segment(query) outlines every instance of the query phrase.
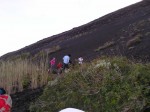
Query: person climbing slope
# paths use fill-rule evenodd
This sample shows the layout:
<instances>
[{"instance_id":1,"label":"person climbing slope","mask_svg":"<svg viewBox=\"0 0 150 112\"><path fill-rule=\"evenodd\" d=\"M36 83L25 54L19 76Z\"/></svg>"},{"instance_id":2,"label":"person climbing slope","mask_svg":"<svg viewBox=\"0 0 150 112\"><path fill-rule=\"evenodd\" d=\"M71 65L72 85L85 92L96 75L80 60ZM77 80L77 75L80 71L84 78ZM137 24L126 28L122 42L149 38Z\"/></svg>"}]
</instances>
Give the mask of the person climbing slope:
<instances>
[{"instance_id":1,"label":"person climbing slope","mask_svg":"<svg viewBox=\"0 0 150 112\"><path fill-rule=\"evenodd\" d=\"M56 71L56 58L54 56L50 61L50 69L51 73L55 73Z\"/></svg>"},{"instance_id":2,"label":"person climbing slope","mask_svg":"<svg viewBox=\"0 0 150 112\"><path fill-rule=\"evenodd\" d=\"M69 53L67 56L66 54L63 58L63 70L65 70L69 69L69 63L71 62L70 57L71 59L71 55Z\"/></svg>"},{"instance_id":3,"label":"person climbing slope","mask_svg":"<svg viewBox=\"0 0 150 112\"><path fill-rule=\"evenodd\" d=\"M63 65L60 61L57 65L57 73L60 74L62 73Z\"/></svg>"},{"instance_id":4,"label":"person climbing slope","mask_svg":"<svg viewBox=\"0 0 150 112\"><path fill-rule=\"evenodd\" d=\"M80 56L78 59L78 62L81 66L83 63L83 57Z\"/></svg>"}]
</instances>

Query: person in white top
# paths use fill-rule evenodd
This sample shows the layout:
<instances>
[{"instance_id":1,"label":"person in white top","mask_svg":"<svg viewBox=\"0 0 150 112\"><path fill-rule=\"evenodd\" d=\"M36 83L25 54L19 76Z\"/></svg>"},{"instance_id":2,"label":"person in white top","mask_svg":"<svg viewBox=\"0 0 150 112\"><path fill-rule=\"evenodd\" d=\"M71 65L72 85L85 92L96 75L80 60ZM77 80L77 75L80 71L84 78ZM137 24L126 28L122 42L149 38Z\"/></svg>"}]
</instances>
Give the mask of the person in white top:
<instances>
[{"instance_id":1,"label":"person in white top","mask_svg":"<svg viewBox=\"0 0 150 112\"><path fill-rule=\"evenodd\" d=\"M64 69L69 69L69 65L71 56L69 53L67 56L66 54L63 58L63 69L66 70Z\"/></svg>"},{"instance_id":2,"label":"person in white top","mask_svg":"<svg viewBox=\"0 0 150 112\"><path fill-rule=\"evenodd\" d=\"M78 63L81 65L83 62L83 58L81 57L78 58Z\"/></svg>"},{"instance_id":3,"label":"person in white top","mask_svg":"<svg viewBox=\"0 0 150 112\"><path fill-rule=\"evenodd\" d=\"M67 55L66 54L63 58L63 63L68 64L69 64L70 57Z\"/></svg>"}]
</instances>

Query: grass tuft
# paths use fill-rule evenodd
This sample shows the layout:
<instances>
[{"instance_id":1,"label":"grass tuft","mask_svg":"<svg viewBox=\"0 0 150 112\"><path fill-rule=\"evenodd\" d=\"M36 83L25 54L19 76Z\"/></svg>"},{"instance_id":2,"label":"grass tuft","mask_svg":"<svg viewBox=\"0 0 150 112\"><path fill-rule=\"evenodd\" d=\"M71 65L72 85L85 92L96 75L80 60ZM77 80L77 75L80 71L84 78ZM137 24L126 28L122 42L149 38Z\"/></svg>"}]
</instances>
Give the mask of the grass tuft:
<instances>
[{"instance_id":1,"label":"grass tuft","mask_svg":"<svg viewBox=\"0 0 150 112\"><path fill-rule=\"evenodd\" d=\"M107 42L102 46L101 46L94 50L96 52L100 51L101 50L105 49L114 45L116 43L113 41L109 42Z\"/></svg>"}]
</instances>

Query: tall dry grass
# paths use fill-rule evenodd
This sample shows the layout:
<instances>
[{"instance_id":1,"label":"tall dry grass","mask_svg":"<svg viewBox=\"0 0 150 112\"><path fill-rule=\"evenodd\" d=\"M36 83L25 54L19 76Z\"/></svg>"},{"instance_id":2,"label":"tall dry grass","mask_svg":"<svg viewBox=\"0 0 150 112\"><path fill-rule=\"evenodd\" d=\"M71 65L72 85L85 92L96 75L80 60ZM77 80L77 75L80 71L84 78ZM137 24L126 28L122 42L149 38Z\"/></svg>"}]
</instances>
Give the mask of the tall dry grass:
<instances>
[{"instance_id":1,"label":"tall dry grass","mask_svg":"<svg viewBox=\"0 0 150 112\"><path fill-rule=\"evenodd\" d=\"M34 63L30 61L25 59L25 60L20 59L15 61L0 62L0 87L2 87L6 89L7 93L11 94L17 92L21 91L25 89L30 88L32 89L40 87L46 84L48 80L49 75L47 71L48 65L48 60L42 59L37 63Z\"/></svg>"}]
</instances>

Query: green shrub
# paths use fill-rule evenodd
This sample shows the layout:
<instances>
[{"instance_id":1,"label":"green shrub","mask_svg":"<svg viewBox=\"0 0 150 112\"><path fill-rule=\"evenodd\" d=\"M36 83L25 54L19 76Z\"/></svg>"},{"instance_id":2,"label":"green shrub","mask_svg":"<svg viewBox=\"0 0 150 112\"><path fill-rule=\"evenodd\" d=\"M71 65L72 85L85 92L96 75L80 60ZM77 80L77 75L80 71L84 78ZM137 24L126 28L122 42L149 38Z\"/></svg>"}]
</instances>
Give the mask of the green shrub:
<instances>
[{"instance_id":1,"label":"green shrub","mask_svg":"<svg viewBox=\"0 0 150 112\"><path fill-rule=\"evenodd\" d=\"M99 60L93 62L86 65L81 69L76 69L69 73L65 74L65 77L58 80L56 85L52 86L47 86L44 91L43 95L35 102L32 103L30 107L31 112L41 112L45 111L52 112L56 112L62 109L70 107L77 108L89 112L126 112L124 111L140 112L145 106L149 105L150 100L149 91L150 69L150 64L142 64L134 63L130 61L125 58L121 58L115 57L115 58Z\"/></svg>"}]
</instances>

